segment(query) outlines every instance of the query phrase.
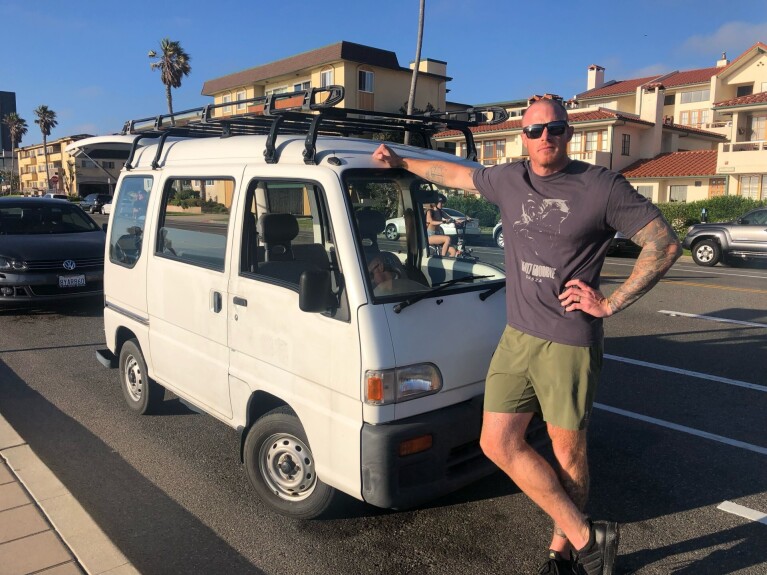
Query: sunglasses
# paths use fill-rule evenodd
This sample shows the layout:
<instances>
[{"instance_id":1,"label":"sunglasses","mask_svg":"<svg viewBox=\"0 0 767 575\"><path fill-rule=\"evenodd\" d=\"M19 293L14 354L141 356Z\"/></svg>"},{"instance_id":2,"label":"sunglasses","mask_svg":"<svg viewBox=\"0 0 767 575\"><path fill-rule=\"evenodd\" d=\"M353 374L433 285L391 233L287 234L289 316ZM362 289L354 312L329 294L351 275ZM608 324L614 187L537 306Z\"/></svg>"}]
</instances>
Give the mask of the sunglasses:
<instances>
[{"instance_id":1,"label":"sunglasses","mask_svg":"<svg viewBox=\"0 0 767 575\"><path fill-rule=\"evenodd\" d=\"M542 136L544 129L547 129L549 136L560 136L564 134L568 127L568 121L559 120L543 124L533 124L525 127L521 130L526 134L529 139L537 139Z\"/></svg>"}]
</instances>

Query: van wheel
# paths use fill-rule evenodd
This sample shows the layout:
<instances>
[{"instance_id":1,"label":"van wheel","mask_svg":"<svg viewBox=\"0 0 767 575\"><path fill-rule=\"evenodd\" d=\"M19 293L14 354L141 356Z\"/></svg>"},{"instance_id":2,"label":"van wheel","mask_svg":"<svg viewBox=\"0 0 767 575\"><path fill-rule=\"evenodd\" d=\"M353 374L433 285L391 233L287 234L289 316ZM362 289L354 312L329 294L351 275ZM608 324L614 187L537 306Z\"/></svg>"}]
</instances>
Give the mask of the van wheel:
<instances>
[{"instance_id":1,"label":"van wheel","mask_svg":"<svg viewBox=\"0 0 767 575\"><path fill-rule=\"evenodd\" d=\"M270 507L282 515L300 519L311 519L320 516L332 506L336 490L322 482L316 475L315 461L300 421L289 407L281 407L271 411L258 419L249 431L245 443L244 460L248 477L261 499Z\"/></svg>"},{"instance_id":2,"label":"van wheel","mask_svg":"<svg viewBox=\"0 0 767 575\"><path fill-rule=\"evenodd\" d=\"M140 348L136 339L131 339L124 343L120 352L119 367L123 395L130 409L140 415L148 414L155 411L164 398L164 388L149 378L147 367Z\"/></svg>"},{"instance_id":3,"label":"van wheel","mask_svg":"<svg viewBox=\"0 0 767 575\"><path fill-rule=\"evenodd\" d=\"M721 260L721 250L717 242L713 240L707 239L694 244L691 254L695 263L701 266L711 267L716 265Z\"/></svg>"},{"instance_id":4,"label":"van wheel","mask_svg":"<svg viewBox=\"0 0 767 575\"><path fill-rule=\"evenodd\" d=\"M385 237L389 240L398 240L399 234L396 225L392 224L388 224L385 229Z\"/></svg>"}]
</instances>

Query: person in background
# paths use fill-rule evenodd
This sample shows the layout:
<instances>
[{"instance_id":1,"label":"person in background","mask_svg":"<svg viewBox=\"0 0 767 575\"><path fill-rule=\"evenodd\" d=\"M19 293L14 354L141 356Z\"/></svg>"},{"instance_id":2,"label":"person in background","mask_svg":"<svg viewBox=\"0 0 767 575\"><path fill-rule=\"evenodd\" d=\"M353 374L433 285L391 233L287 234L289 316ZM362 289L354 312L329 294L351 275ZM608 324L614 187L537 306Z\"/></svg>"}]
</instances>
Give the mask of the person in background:
<instances>
[{"instance_id":1,"label":"person in background","mask_svg":"<svg viewBox=\"0 0 767 575\"><path fill-rule=\"evenodd\" d=\"M442 231L441 224L448 223L452 220L442 209L444 202L444 196L440 195L436 204L434 203L430 204L430 208L426 210L427 235L429 244L440 247L442 257L449 256L456 257L457 251L451 244L451 238Z\"/></svg>"},{"instance_id":2,"label":"person in background","mask_svg":"<svg viewBox=\"0 0 767 575\"><path fill-rule=\"evenodd\" d=\"M382 143L372 157L392 168L403 168L440 186L477 191L500 208L504 229L508 230L504 250L507 287L507 324L488 370L480 445L487 456L498 465L528 497L552 518L554 525L548 556L539 574L584 573L588 575L613 575L619 540L618 524L610 521L592 521L585 512L589 491L586 433L603 361L603 319L623 311L649 291L671 267L681 253L680 242L656 206L636 192L621 175L607 169L568 158L567 145L573 134L566 110L558 100L540 99L531 104L522 117L522 140L528 150L529 160L486 167L472 164L404 158ZM642 248L629 277L607 297L600 291L599 276L610 241L617 229ZM525 441L525 431L536 412L546 421L556 461L553 467Z\"/></svg>"}]
</instances>

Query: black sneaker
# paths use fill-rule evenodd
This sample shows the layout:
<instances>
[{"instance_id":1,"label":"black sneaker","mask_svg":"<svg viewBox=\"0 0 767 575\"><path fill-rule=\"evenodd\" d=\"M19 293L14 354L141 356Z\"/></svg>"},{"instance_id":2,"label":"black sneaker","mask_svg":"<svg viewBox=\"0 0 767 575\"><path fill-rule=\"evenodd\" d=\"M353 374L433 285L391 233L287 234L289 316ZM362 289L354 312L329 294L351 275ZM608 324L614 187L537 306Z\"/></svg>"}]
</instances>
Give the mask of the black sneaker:
<instances>
[{"instance_id":1,"label":"black sneaker","mask_svg":"<svg viewBox=\"0 0 767 575\"><path fill-rule=\"evenodd\" d=\"M565 559L557 551L549 550L549 559L541 567L538 572L538 575L572 575L576 573L574 569L574 564L571 560Z\"/></svg>"},{"instance_id":2,"label":"black sneaker","mask_svg":"<svg viewBox=\"0 0 767 575\"><path fill-rule=\"evenodd\" d=\"M600 521L594 522L589 521L590 529L589 542L574 555L577 564L585 575L613 575L619 540L619 529L617 523Z\"/></svg>"}]
</instances>

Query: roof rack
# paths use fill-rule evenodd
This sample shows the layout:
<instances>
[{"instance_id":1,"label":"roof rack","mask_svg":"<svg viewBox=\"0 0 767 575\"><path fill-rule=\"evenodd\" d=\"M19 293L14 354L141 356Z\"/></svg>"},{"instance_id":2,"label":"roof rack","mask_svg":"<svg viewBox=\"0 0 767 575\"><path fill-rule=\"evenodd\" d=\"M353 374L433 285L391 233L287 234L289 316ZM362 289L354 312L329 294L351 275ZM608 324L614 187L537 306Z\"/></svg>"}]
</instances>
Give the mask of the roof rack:
<instances>
[{"instance_id":1,"label":"roof rack","mask_svg":"<svg viewBox=\"0 0 767 575\"><path fill-rule=\"evenodd\" d=\"M454 112L428 112L422 115L412 115L334 107L344 99L344 87L337 85L278 94L204 106L179 112L132 120L125 123L122 133L136 135L125 168L130 171L135 153L141 140L151 138L160 140L152 164L153 170L158 167L163 146L168 137L224 137L252 134L267 135L264 156L267 163L278 162L275 143L278 135L305 135L304 161L308 164L315 164L317 135L363 136L378 133L403 134L407 132L420 134L425 147L431 148L431 135L444 130L457 130L462 132L466 141L466 159L476 161L477 157L476 148L470 128L484 124L496 124L509 119L506 111L499 107L476 107ZM215 116L215 111L235 106L247 109L244 114Z\"/></svg>"}]
</instances>

